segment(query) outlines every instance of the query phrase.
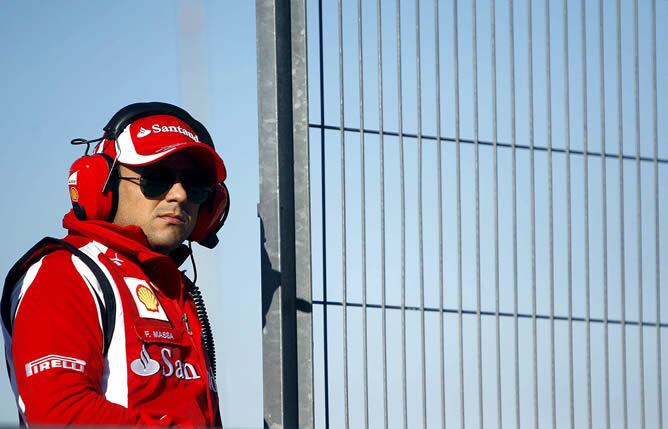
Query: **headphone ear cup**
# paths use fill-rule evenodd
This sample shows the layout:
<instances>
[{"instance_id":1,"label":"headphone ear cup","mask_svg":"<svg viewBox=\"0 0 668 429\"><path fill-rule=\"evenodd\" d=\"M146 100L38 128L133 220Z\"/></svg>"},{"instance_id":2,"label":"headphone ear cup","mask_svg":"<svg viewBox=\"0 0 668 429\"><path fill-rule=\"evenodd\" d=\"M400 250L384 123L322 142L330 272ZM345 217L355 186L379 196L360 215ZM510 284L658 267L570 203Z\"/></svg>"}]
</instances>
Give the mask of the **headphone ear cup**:
<instances>
[{"instance_id":1,"label":"headphone ear cup","mask_svg":"<svg viewBox=\"0 0 668 429\"><path fill-rule=\"evenodd\" d=\"M200 206L196 225L189 239L194 241L207 248L212 248L216 246L218 242L216 234L223 225L227 217L229 210L229 193L227 188L222 182L214 186L213 191L209 199Z\"/></svg>"},{"instance_id":2,"label":"headphone ear cup","mask_svg":"<svg viewBox=\"0 0 668 429\"><path fill-rule=\"evenodd\" d=\"M103 190L113 162L107 154L95 154L80 158L74 162L70 168L68 183L70 197L75 215L81 220L108 220L116 209L117 197L116 186L113 182L110 190Z\"/></svg>"}]
</instances>

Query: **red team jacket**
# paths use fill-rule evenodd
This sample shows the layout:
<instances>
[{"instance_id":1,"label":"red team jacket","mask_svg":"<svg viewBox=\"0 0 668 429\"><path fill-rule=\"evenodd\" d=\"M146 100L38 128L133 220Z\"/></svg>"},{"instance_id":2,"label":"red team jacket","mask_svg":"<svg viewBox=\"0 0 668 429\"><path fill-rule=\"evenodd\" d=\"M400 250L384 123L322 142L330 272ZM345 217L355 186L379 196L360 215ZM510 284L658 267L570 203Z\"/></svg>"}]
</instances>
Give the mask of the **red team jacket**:
<instances>
[{"instance_id":1,"label":"red team jacket","mask_svg":"<svg viewBox=\"0 0 668 429\"><path fill-rule=\"evenodd\" d=\"M107 356L103 351L102 321L97 300L101 294L95 277L87 266L67 250L56 250L34 262L21 279L12 300L14 315L13 336L5 335L6 354L12 384L22 418L27 424L76 424L222 426L214 377L202 340L202 330L192 298L185 289L183 276L178 267L188 255L183 247L174 252L182 255L162 255L151 250L139 226L121 227L102 221L79 221L70 211L62 223L70 231L65 240L87 254L97 263L111 283L116 300L115 328Z\"/></svg>"}]
</instances>

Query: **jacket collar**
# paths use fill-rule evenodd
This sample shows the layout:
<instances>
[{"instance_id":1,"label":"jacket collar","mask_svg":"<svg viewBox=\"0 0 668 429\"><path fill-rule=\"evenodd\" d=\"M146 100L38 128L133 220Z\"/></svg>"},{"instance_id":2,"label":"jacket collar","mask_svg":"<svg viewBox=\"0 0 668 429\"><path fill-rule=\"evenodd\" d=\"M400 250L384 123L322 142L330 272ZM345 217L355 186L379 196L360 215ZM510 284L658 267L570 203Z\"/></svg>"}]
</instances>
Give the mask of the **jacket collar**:
<instances>
[{"instance_id":1,"label":"jacket collar","mask_svg":"<svg viewBox=\"0 0 668 429\"><path fill-rule=\"evenodd\" d=\"M190 251L187 246L181 245L169 255L159 253L151 249L147 238L142 229L134 225L123 227L102 220L90 220L80 221L71 210L63 217L63 227L67 229L72 233L84 236L122 253L128 257L135 259L143 265L152 266L165 266L162 264L175 264L178 268L190 255Z\"/></svg>"}]
</instances>

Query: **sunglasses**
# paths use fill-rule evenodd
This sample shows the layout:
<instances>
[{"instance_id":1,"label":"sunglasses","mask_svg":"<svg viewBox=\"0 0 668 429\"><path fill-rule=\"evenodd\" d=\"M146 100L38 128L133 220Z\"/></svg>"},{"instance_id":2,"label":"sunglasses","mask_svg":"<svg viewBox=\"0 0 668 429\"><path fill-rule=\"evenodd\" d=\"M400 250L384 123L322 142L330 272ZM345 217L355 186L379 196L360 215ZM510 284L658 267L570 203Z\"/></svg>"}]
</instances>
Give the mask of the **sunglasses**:
<instances>
[{"instance_id":1,"label":"sunglasses","mask_svg":"<svg viewBox=\"0 0 668 429\"><path fill-rule=\"evenodd\" d=\"M180 172L177 175L174 171L165 169L150 169L141 173L141 176L119 176L118 179L122 180L126 180L139 185L141 191L144 196L151 199L155 199L163 197L172 187L177 181L181 183L187 194L187 197L190 202L196 204L201 204L206 201L212 190L212 185L207 176L193 172Z\"/></svg>"}]
</instances>

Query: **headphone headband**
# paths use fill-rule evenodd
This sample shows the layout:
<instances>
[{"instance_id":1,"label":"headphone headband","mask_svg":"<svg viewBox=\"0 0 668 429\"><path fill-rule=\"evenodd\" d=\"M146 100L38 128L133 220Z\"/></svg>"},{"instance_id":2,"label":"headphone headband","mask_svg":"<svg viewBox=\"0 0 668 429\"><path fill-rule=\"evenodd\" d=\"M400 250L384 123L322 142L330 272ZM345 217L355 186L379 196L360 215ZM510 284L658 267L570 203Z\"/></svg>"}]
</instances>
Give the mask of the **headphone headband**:
<instances>
[{"instance_id":1,"label":"headphone headband","mask_svg":"<svg viewBox=\"0 0 668 429\"><path fill-rule=\"evenodd\" d=\"M212 139L207 129L200 122L195 119L185 110L177 106L168 103L158 102L145 102L141 103L134 103L124 107L120 110L112 117L104 128L104 139L115 140L127 126L138 119L149 116L156 115L169 115L174 116L180 119L190 126L195 133L200 137L201 142L215 149Z\"/></svg>"}]
</instances>

